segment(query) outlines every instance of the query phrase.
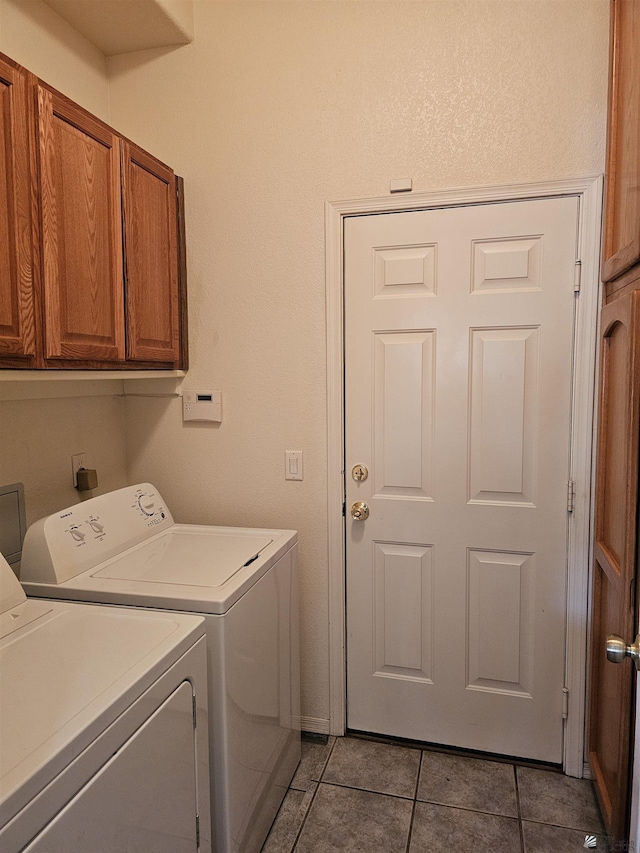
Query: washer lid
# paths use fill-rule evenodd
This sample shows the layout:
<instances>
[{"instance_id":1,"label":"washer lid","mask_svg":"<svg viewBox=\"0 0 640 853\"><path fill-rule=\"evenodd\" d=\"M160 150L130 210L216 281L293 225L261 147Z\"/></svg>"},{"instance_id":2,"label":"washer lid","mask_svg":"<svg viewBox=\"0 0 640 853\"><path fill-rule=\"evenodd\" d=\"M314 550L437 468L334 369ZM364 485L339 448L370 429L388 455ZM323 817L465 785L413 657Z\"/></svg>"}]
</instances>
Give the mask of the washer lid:
<instances>
[{"instance_id":1,"label":"washer lid","mask_svg":"<svg viewBox=\"0 0 640 853\"><path fill-rule=\"evenodd\" d=\"M92 577L198 587L213 589L224 586L240 569L252 563L274 539L261 533L231 533L200 527L191 530L186 527L175 526L156 538L135 548L123 556L110 561L102 568L92 573Z\"/></svg>"}]
</instances>

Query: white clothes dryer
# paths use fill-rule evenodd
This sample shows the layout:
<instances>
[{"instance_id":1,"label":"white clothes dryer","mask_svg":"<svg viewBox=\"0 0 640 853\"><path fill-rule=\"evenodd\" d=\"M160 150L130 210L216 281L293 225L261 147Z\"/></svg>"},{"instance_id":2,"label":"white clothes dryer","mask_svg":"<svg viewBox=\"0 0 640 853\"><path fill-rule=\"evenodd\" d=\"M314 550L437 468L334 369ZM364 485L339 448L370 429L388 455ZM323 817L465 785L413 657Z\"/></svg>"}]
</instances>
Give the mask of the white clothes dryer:
<instances>
[{"instance_id":1,"label":"white clothes dryer","mask_svg":"<svg viewBox=\"0 0 640 853\"><path fill-rule=\"evenodd\" d=\"M28 600L11 569L0 554L0 849L5 853L68 853L75 850L96 853L211 853L211 841L207 725L206 644L203 619L197 617L49 601Z\"/></svg>"},{"instance_id":2,"label":"white clothes dryer","mask_svg":"<svg viewBox=\"0 0 640 853\"><path fill-rule=\"evenodd\" d=\"M33 596L195 613L204 616L207 634L212 825L216 853L259 853L300 759L299 660L298 637L297 538L296 531L176 524L158 491L148 482L96 497L38 521L28 529L24 544L20 578L28 594Z\"/></svg>"}]
</instances>

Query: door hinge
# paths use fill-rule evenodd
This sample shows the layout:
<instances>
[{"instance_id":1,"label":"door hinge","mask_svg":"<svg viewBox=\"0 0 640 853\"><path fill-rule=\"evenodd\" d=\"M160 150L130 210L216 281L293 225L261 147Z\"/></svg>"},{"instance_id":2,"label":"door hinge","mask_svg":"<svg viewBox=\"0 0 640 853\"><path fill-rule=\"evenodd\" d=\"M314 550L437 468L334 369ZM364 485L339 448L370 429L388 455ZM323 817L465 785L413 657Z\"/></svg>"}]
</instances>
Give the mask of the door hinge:
<instances>
[{"instance_id":1,"label":"door hinge","mask_svg":"<svg viewBox=\"0 0 640 853\"><path fill-rule=\"evenodd\" d=\"M575 486L574 481L570 480L567 485L567 513L574 513L575 503Z\"/></svg>"},{"instance_id":2,"label":"door hinge","mask_svg":"<svg viewBox=\"0 0 640 853\"><path fill-rule=\"evenodd\" d=\"M193 725L194 730L197 725L197 707L196 698L195 694L192 694L192 707Z\"/></svg>"},{"instance_id":3,"label":"door hinge","mask_svg":"<svg viewBox=\"0 0 640 853\"><path fill-rule=\"evenodd\" d=\"M198 850L200 847L200 824L199 815L200 814L196 813L196 843Z\"/></svg>"},{"instance_id":4,"label":"door hinge","mask_svg":"<svg viewBox=\"0 0 640 853\"><path fill-rule=\"evenodd\" d=\"M562 714L562 719L567 721L569 710L569 690L567 687L563 687Z\"/></svg>"},{"instance_id":5,"label":"door hinge","mask_svg":"<svg viewBox=\"0 0 640 853\"><path fill-rule=\"evenodd\" d=\"M346 501L343 501L342 508L342 516L345 517L346 517Z\"/></svg>"},{"instance_id":6,"label":"door hinge","mask_svg":"<svg viewBox=\"0 0 640 853\"><path fill-rule=\"evenodd\" d=\"M581 260L577 258L575 262L574 279L574 292L579 294L581 286Z\"/></svg>"}]
</instances>

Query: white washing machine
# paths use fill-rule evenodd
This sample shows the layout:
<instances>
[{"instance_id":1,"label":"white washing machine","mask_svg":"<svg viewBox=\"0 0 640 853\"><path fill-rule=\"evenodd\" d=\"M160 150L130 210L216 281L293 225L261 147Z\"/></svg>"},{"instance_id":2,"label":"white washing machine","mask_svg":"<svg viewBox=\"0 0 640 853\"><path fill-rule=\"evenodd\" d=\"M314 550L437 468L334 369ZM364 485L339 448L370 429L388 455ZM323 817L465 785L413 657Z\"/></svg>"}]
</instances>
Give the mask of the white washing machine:
<instances>
[{"instance_id":1,"label":"white washing machine","mask_svg":"<svg viewBox=\"0 0 640 853\"><path fill-rule=\"evenodd\" d=\"M27 599L15 575L0 554L0 849L5 853L81 853L159 853L211 853L211 843L207 725L206 644L204 621L198 617Z\"/></svg>"},{"instance_id":2,"label":"white washing machine","mask_svg":"<svg viewBox=\"0 0 640 853\"><path fill-rule=\"evenodd\" d=\"M24 543L20 578L28 594L34 596L196 613L204 616L207 636L209 692L209 735L214 846L217 853L256 853L260 850L300 759L299 667L297 571L297 532L176 524L158 491L151 484L141 484L96 497L38 521L29 528Z\"/></svg>"}]
</instances>

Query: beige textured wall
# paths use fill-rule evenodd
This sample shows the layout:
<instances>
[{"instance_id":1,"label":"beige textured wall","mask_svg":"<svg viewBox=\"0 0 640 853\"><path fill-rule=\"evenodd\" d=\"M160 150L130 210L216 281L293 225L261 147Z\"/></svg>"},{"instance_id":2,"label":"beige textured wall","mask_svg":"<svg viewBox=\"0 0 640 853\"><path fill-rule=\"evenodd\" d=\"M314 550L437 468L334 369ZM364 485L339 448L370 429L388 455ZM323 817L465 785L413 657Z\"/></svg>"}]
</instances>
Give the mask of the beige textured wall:
<instances>
[{"instance_id":1,"label":"beige textured wall","mask_svg":"<svg viewBox=\"0 0 640 853\"><path fill-rule=\"evenodd\" d=\"M86 493L85 497L123 487L127 483L125 466L123 400L121 396L78 397L67 398L19 400L7 400L0 402L0 485L16 482L24 482L28 524L41 517L78 502L83 497L71 485L71 455L84 450L87 455L87 466L97 468L99 479L99 489Z\"/></svg>"},{"instance_id":2,"label":"beige textured wall","mask_svg":"<svg viewBox=\"0 0 640 853\"><path fill-rule=\"evenodd\" d=\"M111 396L102 396L107 388L101 383L73 383L51 382L47 388L40 383L4 383L0 382L0 485L20 481L24 482L28 523L79 500L79 495L71 484L71 455L84 450L87 454L87 464L98 469L100 492L126 486L123 400L121 383L110 383ZM109 118L109 93L105 58L57 15L39 0L0 0L0 50L22 64L102 118ZM70 394L75 396L41 400L41 395ZM39 399L14 399L33 395Z\"/></svg>"},{"instance_id":3,"label":"beige textured wall","mask_svg":"<svg viewBox=\"0 0 640 853\"><path fill-rule=\"evenodd\" d=\"M44 80L104 120L109 121L109 90L106 72L106 58L92 45L41 0L0 0L0 50Z\"/></svg>"},{"instance_id":4,"label":"beige textured wall","mask_svg":"<svg viewBox=\"0 0 640 853\"><path fill-rule=\"evenodd\" d=\"M154 479L181 520L298 528L301 564L303 716L328 718L328 654L324 240L324 200L387 194L390 178L412 176L415 190L555 179L600 173L604 165L609 0L489 0L417 2L199 2L195 4L195 42L185 47L109 59L113 124L174 166L186 179L190 324L192 367L185 387L222 389L225 419L220 427L182 425L179 400L126 400L128 469L131 480ZM305 482L284 482L283 450L305 451Z\"/></svg>"},{"instance_id":5,"label":"beige textured wall","mask_svg":"<svg viewBox=\"0 0 640 853\"><path fill-rule=\"evenodd\" d=\"M608 0L433 0L429 2L216 2L200 0L195 5L195 41L192 45L115 57L108 61L112 124L176 168L186 179L191 353L192 365L185 387L222 389L224 420L221 426L182 425L179 399L129 398L124 405L128 481L153 480L182 521L295 527L299 530L302 596L303 715L321 720L328 717L328 656L324 252L324 200L386 194L391 177L413 176L414 190L565 178L602 172L604 162ZM284 449L305 451L305 481L284 482ZM0 0L0 48L11 54L1 28L18 17L15 0ZM50 70L30 66L79 101L84 79L54 80ZM120 440L115 416L105 438L116 458ZM9 404L10 417L30 435L41 434ZM64 64L80 60L56 34ZM13 32L11 42L26 54L26 39ZM37 419L50 417L49 403L33 412ZM62 423L74 422L71 403L66 403ZM86 76L92 81L100 68L87 63ZM102 403L85 403L96 417ZM38 449L29 465L48 452ZM89 84L97 98L101 86Z\"/></svg>"}]
</instances>

